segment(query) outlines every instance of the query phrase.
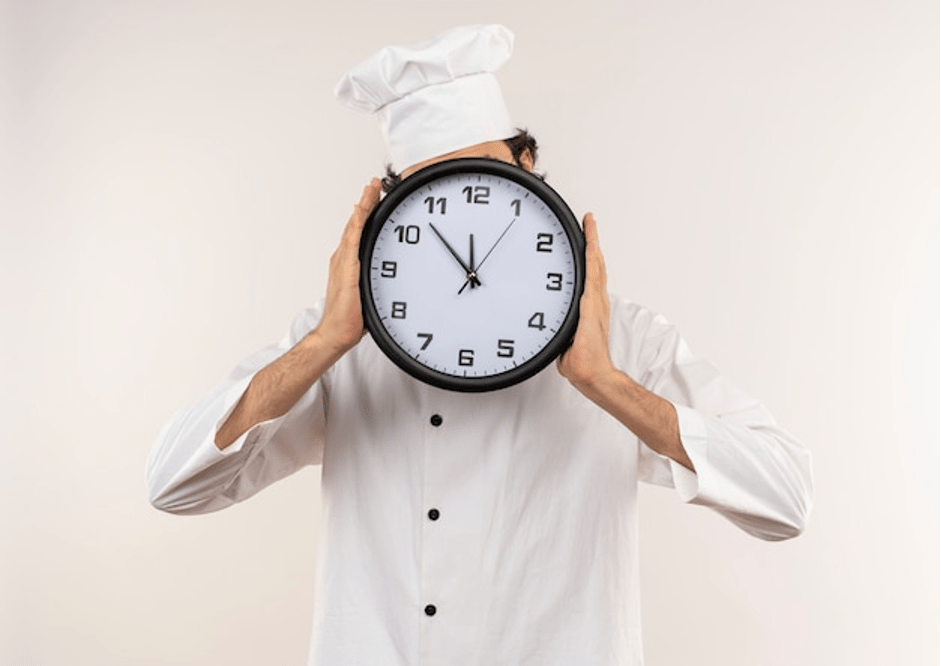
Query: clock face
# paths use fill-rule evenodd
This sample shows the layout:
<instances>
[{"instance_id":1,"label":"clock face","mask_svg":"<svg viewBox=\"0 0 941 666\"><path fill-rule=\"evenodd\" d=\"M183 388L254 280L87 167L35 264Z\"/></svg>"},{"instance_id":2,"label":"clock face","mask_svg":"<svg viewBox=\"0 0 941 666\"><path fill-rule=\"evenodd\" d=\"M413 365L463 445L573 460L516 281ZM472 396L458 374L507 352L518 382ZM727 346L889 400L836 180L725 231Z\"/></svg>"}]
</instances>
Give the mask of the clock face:
<instances>
[{"instance_id":1,"label":"clock face","mask_svg":"<svg viewBox=\"0 0 941 666\"><path fill-rule=\"evenodd\" d=\"M584 239L574 216L558 195L541 180L515 166L489 159L458 159L431 165L406 179L378 205L365 229L361 243L363 308L366 325L379 347L403 369L431 385L462 391L492 390L514 384L538 372L562 352L574 334L584 277Z\"/></svg>"}]
</instances>

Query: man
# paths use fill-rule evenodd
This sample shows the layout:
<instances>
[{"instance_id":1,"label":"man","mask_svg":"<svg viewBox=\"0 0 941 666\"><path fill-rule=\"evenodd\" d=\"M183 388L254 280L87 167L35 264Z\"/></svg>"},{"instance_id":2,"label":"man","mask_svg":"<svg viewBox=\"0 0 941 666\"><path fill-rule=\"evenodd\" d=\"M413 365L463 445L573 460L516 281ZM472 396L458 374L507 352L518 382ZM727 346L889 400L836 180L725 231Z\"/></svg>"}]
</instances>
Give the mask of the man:
<instances>
[{"instance_id":1,"label":"man","mask_svg":"<svg viewBox=\"0 0 941 666\"><path fill-rule=\"evenodd\" d=\"M309 464L321 464L324 517L311 664L426 664L601 665L642 664L637 561L636 497L638 480L674 486L682 500L711 506L746 531L764 539L785 539L801 532L811 501L810 454L776 425L760 404L732 387L709 365L693 357L675 329L662 318L633 303L608 296L596 222L591 214L585 216L587 274L577 335L556 365L517 386L485 394L455 394L422 384L397 369L364 334L359 295L359 239L367 217L381 196L376 178L363 191L332 258L325 301L298 316L285 340L248 358L207 399L177 415L161 433L148 466L151 500L156 507L181 514L216 511ZM405 179L421 166L456 157L489 157L533 170L536 144L514 151L513 128L493 73L509 56L513 35L500 25L457 28L419 46L386 48L347 75L337 90L345 104L378 114L395 168Z\"/></svg>"}]
</instances>

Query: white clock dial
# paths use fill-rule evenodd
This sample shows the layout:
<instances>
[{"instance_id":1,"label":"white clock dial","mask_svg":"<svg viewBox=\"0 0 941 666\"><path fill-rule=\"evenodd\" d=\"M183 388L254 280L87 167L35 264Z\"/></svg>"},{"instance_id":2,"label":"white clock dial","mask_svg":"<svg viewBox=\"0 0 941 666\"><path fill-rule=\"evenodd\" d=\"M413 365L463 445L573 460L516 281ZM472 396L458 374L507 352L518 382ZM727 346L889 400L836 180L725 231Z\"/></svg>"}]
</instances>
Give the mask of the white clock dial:
<instances>
[{"instance_id":1,"label":"white clock dial","mask_svg":"<svg viewBox=\"0 0 941 666\"><path fill-rule=\"evenodd\" d=\"M378 321L401 355L437 373L456 378L487 378L511 372L534 359L558 336L580 294L580 269L568 230L556 211L525 184L500 174L470 170L452 173L423 183L414 188L389 211L376 232L363 274Z\"/></svg>"}]
</instances>

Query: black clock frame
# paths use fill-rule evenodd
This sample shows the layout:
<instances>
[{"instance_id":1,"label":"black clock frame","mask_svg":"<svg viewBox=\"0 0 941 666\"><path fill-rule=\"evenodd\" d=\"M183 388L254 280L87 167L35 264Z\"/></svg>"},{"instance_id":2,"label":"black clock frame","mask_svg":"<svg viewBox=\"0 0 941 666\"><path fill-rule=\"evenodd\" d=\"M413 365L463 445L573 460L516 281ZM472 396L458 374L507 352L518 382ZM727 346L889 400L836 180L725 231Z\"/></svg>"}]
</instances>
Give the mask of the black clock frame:
<instances>
[{"instance_id":1,"label":"black clock frame","mask_svg":"<svg viewBox=\"0 0 941 666\"><path fill-rule=\"evenodd\" d=\"M418 380L443 389L462 392L485 392L509 387L532 377L551 363L570 345L578 324L580 299L584 289L585 271L585 241L583 232L574 214L558 193L540 178L515 165L489 158L459 158L433 164L418 171L402 181L378 204L366 222L361 238L359 258L361 263L360 288L364 325L381 351L400 368ZM502 373L480 377L464 377L436 371L413 359L395 342L382 324L370 288L371 257L379 231L398 205L414 192L430 182L457 174L483 174L497 176L516 182L541 200L560 221L572 248L575 265L575 284L572 303L562 325L547 345L531 358L517 366Z\"/></svg>"}]
</instances>

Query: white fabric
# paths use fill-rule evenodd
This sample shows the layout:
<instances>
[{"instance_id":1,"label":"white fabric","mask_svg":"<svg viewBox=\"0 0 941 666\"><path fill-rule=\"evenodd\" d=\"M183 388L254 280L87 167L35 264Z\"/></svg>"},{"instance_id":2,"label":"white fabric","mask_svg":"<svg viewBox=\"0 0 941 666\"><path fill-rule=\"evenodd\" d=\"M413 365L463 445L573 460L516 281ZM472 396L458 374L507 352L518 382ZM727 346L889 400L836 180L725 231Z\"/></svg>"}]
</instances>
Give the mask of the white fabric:
<instances>
[{"instance_id":1,"label":"white fabric","mask_svg":"<svg viewBox=\"0 0 941 666\"><path fill-rule=\"evenodd\" d=\"M516 132L494 73L510 58L514 34L502 25L476 25L454 28L428 41L413 45L386 47L347 73L336 86L335 93L341 104L358 111L376 114L394 168L400 171L430 158L481 143L509 138Z\"/></svg>"},{"instance_id":2,"label":"white fabric","mask_svg":"<svg viewBox=\"0 0 941 666\"><path fill-rule=\"evenodd\" d=\"M455 394L421 384L394 367L367 337L332 368L285 416L254 427L223 453L214 446L215 433L255 373L291 347L317 324L320 307L299 314L284 342L251 356L205 400L175 416L158 438L147 466L150 499L156 507L181 514L214 511L246 498L305 465L322 463L323 522L310 665L472 665L555 666L642 665L638 564L637 481L675 486L682 500L710 506L747 532L768 540L799 534L812 500L809 452L778 428L763 406L734 388L708 364L694 358L674 328L661 317L629 302L612 299L612 357L621 369L677 406L682 439L697 475L651 451L619 423L577 392L552 366L521 385L487 394ZM441 511L438 521L427 518L431 507ZM434 413L443 417L439 428L429 422ZM424 614L428 603L437 606L434 617Z\"/></svg>"}]
</instances>

